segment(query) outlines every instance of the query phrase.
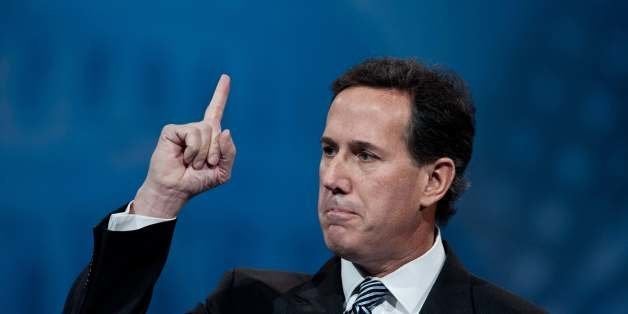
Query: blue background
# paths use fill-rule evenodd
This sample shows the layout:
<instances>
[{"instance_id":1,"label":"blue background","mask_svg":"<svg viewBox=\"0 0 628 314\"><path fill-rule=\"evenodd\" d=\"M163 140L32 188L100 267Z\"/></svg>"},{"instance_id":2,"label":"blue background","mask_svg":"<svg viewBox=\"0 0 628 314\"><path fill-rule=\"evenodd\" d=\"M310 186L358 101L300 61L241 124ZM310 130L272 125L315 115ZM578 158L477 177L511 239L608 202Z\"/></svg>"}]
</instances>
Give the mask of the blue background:
<instances>
[{"instance_id":1,"label":"blue background","mask_svg":"<svg viewBox=\"0 0 628 314\"><path fill-rule=\"evenodd\" d=\"M111 1L89 4L84 1L0 1L0 248L0 307L3 313L59 313L72 280L91 257L91 229L106 213L130 200L143 180L160 128L167 123L184 123L200 119L220 72L232 75L232 91L223 126L231 129L239 152L231 182L192 200L180 215L171 254L154 294L151 313L176 313L191 308L211 291L224 270L238 266L314 271L328 258L315 214L320 136L330 98L329 85L340 72L369 56L416 56L430 63L443 64L460 73L470 84L478 109L476 146L469 174L473 186L460 201L460 210L443 233L470 270L557 313L624 313L628 307L628 204L627 178L628 142L626 134L628 88L628 35L627 6L617 1L576 2L568 1L449 1L421 2L357 1L303 2Z\"/></svg>"}]
</instances>

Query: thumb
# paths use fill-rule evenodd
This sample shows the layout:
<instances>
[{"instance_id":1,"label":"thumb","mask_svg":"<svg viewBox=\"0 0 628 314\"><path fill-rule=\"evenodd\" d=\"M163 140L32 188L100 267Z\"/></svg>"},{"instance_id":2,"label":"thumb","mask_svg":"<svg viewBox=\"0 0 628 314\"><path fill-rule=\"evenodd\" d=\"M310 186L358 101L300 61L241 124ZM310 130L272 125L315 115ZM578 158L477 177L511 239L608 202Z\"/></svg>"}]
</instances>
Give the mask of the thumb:
<instances>
[{"instance_id":1,"label":"thumb","mask_svg":"<svg viewBox=\"0 0 628 314\"><path fill-rule=\"evenodd\" d=\"M218 138L219 144L221 148L221 154L219 164L220 167L227 171L227 173L230 173L233 166L234 161L236 152L236 148L233 141L230 130L226 129L220 133Z\"/></svg>"}]
</instances>

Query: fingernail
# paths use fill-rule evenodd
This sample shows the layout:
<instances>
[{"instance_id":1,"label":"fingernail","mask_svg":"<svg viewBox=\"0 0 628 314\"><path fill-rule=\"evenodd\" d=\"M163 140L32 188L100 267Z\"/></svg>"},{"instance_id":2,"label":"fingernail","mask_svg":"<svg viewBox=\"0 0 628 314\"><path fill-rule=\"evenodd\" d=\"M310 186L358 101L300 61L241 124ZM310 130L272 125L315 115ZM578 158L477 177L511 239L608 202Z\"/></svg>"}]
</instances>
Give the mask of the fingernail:
<instances>
[{"instance_id":1,"label":"fingernail","mask_svg":"<svg viewBox=\"0 0 628 314\"><path fill-rule=\"evenodd\" d=\"M203 162L204 164L203 160L198 160L200 161L195 162L194 166L195 170L196 168L197 170L202 168L203 166Z\"/></svg>"}]
</instances>

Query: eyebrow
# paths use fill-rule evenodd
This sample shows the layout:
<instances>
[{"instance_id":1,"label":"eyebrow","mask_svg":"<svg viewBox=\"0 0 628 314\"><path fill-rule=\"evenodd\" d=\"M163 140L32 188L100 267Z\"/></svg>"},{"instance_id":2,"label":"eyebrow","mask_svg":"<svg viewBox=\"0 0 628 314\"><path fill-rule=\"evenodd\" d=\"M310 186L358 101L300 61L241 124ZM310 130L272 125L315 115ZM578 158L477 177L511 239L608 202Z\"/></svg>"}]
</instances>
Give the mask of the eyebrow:
<instances>
[{"instance_id":1,"label":"eyebrow","mask_svg":"<svg viewBox=\"0 0 628 314\"><path fill-rule=\"evenodd\" d=\"M353 150L364 150L379 151L383 151L379 147L369 142L357 140L354 140L349 143L350 148ZM332 146L337 146L337 144L334 140L329 137L323 136L321 139L321 144L324 144Z\"/></svg>"},{"instance_id":2,"label":"eyebrow","mask_svg":"<svg viewBox=\"0 0 628 314\"><path fill-rule=\"evenodd\" d=\"M320 143L323 144L332 145L336 145L335 141L328 137L324 136L322 137L321 138Z\"/></svg>"}]
</instances>

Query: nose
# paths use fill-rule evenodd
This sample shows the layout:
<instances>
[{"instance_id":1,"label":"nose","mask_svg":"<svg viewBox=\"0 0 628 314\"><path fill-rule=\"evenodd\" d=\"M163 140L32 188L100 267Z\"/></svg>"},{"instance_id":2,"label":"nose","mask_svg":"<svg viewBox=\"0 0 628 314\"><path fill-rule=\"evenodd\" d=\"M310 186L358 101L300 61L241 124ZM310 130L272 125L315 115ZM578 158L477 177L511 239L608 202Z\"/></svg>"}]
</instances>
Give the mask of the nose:
<instances>
[{"instance_id":1,"label":"nose","mask_svg":"<svg viewBox=\"0 0 628 314\"><path fill-rule=\"evenodd\" d=\"M320 172L319 174L322 185L334 195L339 194L343 195L351 192L352 186L350 175L347 166L346 162L342 160L338 155L333 158L327 159L323 158L321 161Z\"/></svg>"}]
</instances>

